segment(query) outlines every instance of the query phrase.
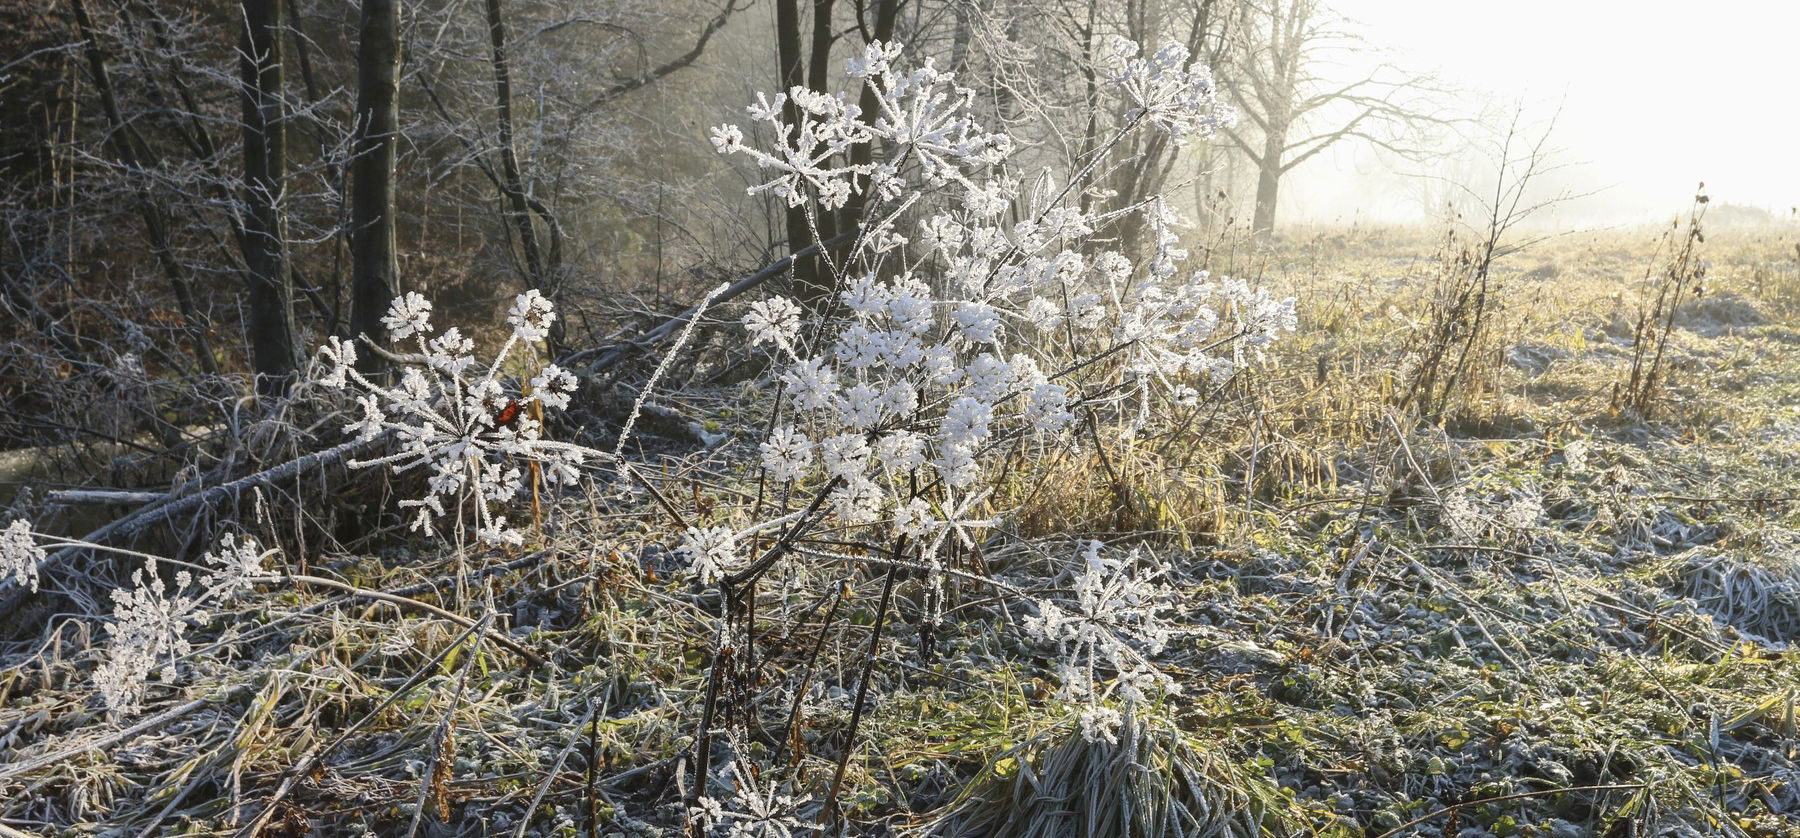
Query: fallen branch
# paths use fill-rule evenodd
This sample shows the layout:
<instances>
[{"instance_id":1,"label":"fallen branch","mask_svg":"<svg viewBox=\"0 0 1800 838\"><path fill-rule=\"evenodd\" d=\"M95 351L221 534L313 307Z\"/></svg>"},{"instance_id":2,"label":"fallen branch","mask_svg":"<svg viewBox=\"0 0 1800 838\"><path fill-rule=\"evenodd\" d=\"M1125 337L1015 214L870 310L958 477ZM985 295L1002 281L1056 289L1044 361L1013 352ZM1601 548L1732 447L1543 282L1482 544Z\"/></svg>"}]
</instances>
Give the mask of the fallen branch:
<instances>
[{"instance_id":1,"label":"fallen branch","mask_svg":"<svg viewBox=\"0 0 1800 838\"><path fill-rule=\"evenodd\" d=\"M47 503L66 506L75 505L139 504L144 504L167 500L170 495L166 492L158 492L112 489L88 489L84 490L57 490L46 493L45 498Z\"/></svg>"},{"instance_id":2,"label":"fallen branch","mask_svg":"<svg viewBox=\"0 0 1800 838\"><path fill-rule=\"evenodd\" d=\"M157 522L203 507L210 507L250 489L288 480L298 474L334 464L372 443L359 440L352 440L319 452L308 454L262 471L179 498L167 497L111 522L85 535L79 541L97 543L115 536L130 536ZM26 592L11 577L0 579L0 610L11 609ZM79 545L64 548L49 554L37 563L37 571L41 573L90 548Z\"/></svg>"}]
</instances>

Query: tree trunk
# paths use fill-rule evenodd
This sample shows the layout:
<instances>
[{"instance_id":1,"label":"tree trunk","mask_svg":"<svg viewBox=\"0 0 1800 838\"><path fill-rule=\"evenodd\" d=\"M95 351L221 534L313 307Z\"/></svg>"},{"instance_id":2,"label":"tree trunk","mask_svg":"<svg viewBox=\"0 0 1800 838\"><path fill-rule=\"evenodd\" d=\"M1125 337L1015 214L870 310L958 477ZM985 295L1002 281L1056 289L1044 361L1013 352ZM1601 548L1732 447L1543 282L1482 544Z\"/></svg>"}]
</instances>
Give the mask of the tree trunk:
<instances>
[{"instance_id":1,"label":"tree trunk","mask_svg":"<svg viewBox=\"0 0 1800 838\"><path fill-rule=\"evenodd\" d=\"M302 363L295 331L292 284L287 262L285 218L281 206L284 185L286 144L282 90L282 10L279 0L241 0L245 31L240 41L240 62L244 176L245 234L241 242L246 267L249 313L246 325L249 329L257 393L263 396L278 396L286 392Z\"/></svg>"},{"instance_id":2,"label":"tree trunk","mask_svg":"<svg viewBox=\"0 0 1800 838\"><path fill-rule=\"evenodd\" d=\"M510 66L506 48L507 37L500 0L486 0L486 12L491 44L491 58L496 90L496 102L504 197L508 206L508 217L514 225L523 251L530 280L535 283L541 281L543 270L542 258L524 194L522 178L515 145Z\"/></svg>"},{"instance_id":3,"label":"tree trunk","mask_svg":"<svg viewBox=\"0 0 1800 838\"><path fill-rule=\"evenodd\" d=\"M355 155L352 165L352 331L386 348L388 343L387 330L381 321L398 291L394 180L397 137L396 105L398 93L400 0L363 0L358 65L358 94L355 125ZM367 375L385 375L387 365L384 358L373 351L359 354L358 367Z\"/></svg>"},{"instance_id":4,"label":"tree trunk","mask_svg":"<svg viewBox=\"0 0 1800 838\"><path fill-rule=\"evenodd\" d=\"M806 77L801 48L799 0L776 0L777 48L781 91L785 93L805 83ZM828 299L831 289L821 276L819 260L810 256L793 260L793 290L803 308L815 314ZM804 206L790 206L784 210L789 254L797 254L811 246L814 240L812 223ZM783 108L783 120L797 126L801 116L799 108L789 98Z\"/></svg>"},{"instance_id":5,"label":"tree trunk","mask_svg":"<svg viewBox=\"0 0 1800 838\"><path fill-rule=\"evenodd\" d=\"M829 93L830 54L834 40L832 25L835 0L813 0L813 18L810 49L806 65L808 89L822 93ZM812 272L821 286L817 309L809 305L809 310L825 313L835 308L836 283L828 274L833 264L822 247L819 252L807 260L813 264ZM816 241L827 242L835 238L839 227L839 212L819 208L812 219L813 229L809 231Z\"/></svg>"},{"instance_id":6,"label":"tree trunk","mask_svg":"<svg viewBox=\"0 0 1800 838\"><path fill-rule=\"evenodd\" d=\"M1257 238L1267 238L1274 229L1280 178L1282 174L1282 154L1285 144L1285 131L1271 131L1265 139L1263 155L1255 161L1258 169L1258 182L1253 217L1252 231Z\"/></svg>"}]
</instances>

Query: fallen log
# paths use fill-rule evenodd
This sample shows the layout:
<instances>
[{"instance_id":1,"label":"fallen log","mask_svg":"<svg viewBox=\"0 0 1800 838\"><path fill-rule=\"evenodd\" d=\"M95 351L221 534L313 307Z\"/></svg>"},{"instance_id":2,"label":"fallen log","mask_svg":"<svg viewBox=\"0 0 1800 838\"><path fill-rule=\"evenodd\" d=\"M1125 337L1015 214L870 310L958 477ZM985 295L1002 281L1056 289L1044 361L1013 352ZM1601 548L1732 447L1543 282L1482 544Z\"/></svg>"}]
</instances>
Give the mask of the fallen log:
<instances>
[{"instance_id":1,"label":"fallen log","mask_svg":"<svg viewBox=\"0 0 1800 838\"><path fill-rule=\"evenodd\" d=\"M68 506L80 505L147 504L169 499L170 495L166 492L159 492L113 489L73 489L71 490L57 490L46 493L45 500L49 504Z\"/></svg>"},{"instance_id":2,"label":"fallen log","mask_svg":"<svg viewBox=\"0 0 1800 838\"><path fill-rule=\"evenodd\" d=\"M573 370L590 379L632 357L646 353L656 345L676 334L703 306L696 304L633 339L577 352L567 356L559 362L561 366ZM796 260L817 253L822 246L832 246L849 240L859 232L853 230L805 248L729 285L725 290L711 297L704 305L710 308L733 299L786 272Z\"/></svg>"},{"instance_id":3,"label":"fallen log","mask_svg":"<svg viewBox=\"0 0 1800 838\"><path fill-rule=\"evenodd\" d=\"M287 480L301 473L335 464L372 443L353 439L323 451L308 454L253 474L180 497L167 497L144 506L89 533L79 540L97 544L109 538L134 535L152 524L201 508L210 508L247 490ZM0 611L11 610L23 596L26 591L9 577L0 580ZM72 545L48 554L36 566L39 574L88 549L81 545Z\"/></svg>"}]
</instances>

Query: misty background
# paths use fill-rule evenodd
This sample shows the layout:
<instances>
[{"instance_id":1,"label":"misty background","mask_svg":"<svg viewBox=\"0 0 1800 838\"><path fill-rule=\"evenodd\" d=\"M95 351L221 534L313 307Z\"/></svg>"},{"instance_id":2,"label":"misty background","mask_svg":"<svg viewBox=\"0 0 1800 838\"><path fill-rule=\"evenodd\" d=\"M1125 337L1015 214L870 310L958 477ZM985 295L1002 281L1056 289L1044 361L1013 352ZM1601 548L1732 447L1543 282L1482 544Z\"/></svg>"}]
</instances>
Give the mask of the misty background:
<instances>
[{"instance_id":1,"label":"misty background","mask_svg":"<svg viewBox=\"0 0 1800 838\"><path fill-rule=\"evenodd\" d=\"M1800 4L1762 0L1736 0L1707 4L1703 13L1692 4L1672 2L1522 0L1491 6L1411 0L1338 0L1333 4L1366 39L1367 52L1339 51L1340 77L1379 59L1432 73L1460 91L1459 104L1468 112L1503 117L1510 107L1522 104L1529 125L1554 124L1549 143L1564 168L1541 180L1539 193L1578 196L1531 219L1540 226L1614 226L1666 221L1684 207L1697 182L1704 181L1715 203L1767 211L1773 219L1793 221L1792 207L1800 201L1800 166L1793 162L1793 146L1800 137L1800 113L1785 104L1797 69L1792 37L1800 28ZM1480 154L1458 155L1431 165L1395 159L1360 142L1341 145L1294 170L1280 213L1282 219L1309 223L1420 222L1443 216L1429 179L1481 169Z\"/></svg>"}]
</instances>

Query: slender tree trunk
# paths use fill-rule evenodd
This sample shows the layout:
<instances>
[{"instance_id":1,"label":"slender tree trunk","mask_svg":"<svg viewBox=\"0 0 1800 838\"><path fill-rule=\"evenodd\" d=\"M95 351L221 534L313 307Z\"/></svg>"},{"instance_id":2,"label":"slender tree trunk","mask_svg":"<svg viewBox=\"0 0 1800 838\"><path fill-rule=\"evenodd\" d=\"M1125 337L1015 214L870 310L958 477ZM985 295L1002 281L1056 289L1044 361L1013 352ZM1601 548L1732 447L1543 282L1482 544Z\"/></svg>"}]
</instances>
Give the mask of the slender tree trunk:
<instances>
[{"instance_id":1,"label":"slender tree trunk","mask_svg":"<svg viewBox=\"0 0 1800 838\"><path fill-rule=\"evenodd\" d=\"M974 3L956 3L951 5L954 19L949 65L950 71L958 76L964 85L969 85L969 80L961 77L967 68L972 37L973 19L980 11Z\"/></svg>"},{"instance_id":2,"label":"slender tree trunk","mask_svg":"<svg viewBox=\"0 0 1800 838\"><path fill-rule=\"evenodd\" d=\"M173 255L166 216L146 186L141 181L134 183L133 189L153 254L170 284L186 326L197 363L204 373L215 374L219 371L207 337L207 324L196 308L189 275ZM129 169L138 169L140 165L139 145L142 141L135 130L124 122L111 81L105 55L96 38L93 23L82 0L74 0L72 7L81 37L86 43L86 56L100 96L111 134L110 138L117 159Z\"/></svg>"},{"instance_id":3,"label":"slender tree trunk","mask_svg":"<svg viewBox=\"0 0 1800 838\"><path fill-rule=\"evenodd\" d=\"M282 10L280 0L241 0L244 30L240 43L241 92L244 174L245 234L242 240L249 300L248 327L259 396L279 396L287 390L301 365L301 352L296 337L292 286L286 250L286 225L281 206L285 177L286 143L282 94Z\"/></svg>"},{"instance_id":4,"label":"slender tree trunk","mask_svg":"<svg viewBox=\"0 0 1800 838\"><path fill-rule=\"evenodd\" d=\"M810 50L806 68L808 73L807 88L821 93L829 92L829 72L832 66L830 54L834 40L832 26L835 0L813 0L813 19ZM829 275L831 261L826 258L826 251L822 250L809 259L821 284L828 287L823 289L824 297L820 301L823 308L829 310L835 303L834 294L838 290ZM838 212L820 208L813 219L814 229L810 232L821 242L829 241L836 237L839 227Z\"/></svg>"},{"instance_id":5,"label":"slender tree trunk","mask_svg":"<svg viewBox=\"0 0 1800 838\"><path fill-rule=\"evenodd\" d=\"M352 166L352 331L384 347L389 341L382 318L398 291L394 176L397 140L397 106L399 63L399 0L363 0L358 65L358 94L355 125L355 156ZM385 375L387 361L375 352L360 353L359 366L366 375Z\"/></svg>"},{"instance_id":6,"label":"slender tree trunk","mask_svg":"<svg viewBox=\"0 0 1800 838\"><path fill-rule=\"evenodd\" d=\"M512 85L507 44L508 39L500 0L485 0L495 82L498 136L500 142L502 189L507 206L507 214L519 238L531 284L543 289L552 301L560 304L562 300L561 265L561 233L554 216L544 204L529 197L525 190L516 148ZM550 326L548 340L553 352L563 345L566 319L559 317ZM548 258L540 244L532 218L534 212L547 224L550 243Z\"/></svg>"},{"instance_id":7,"label":"slender tree trunk","mask_svg":"<svg viewBox=\"0 0 1800 838\"><path fill-rule=\"evenodd\" d=\"M504 197L508 206L508 217L515 227L531 281L538 282L543 275L543 261L525 196L514 136L513 101L509 60L506 45L508 40L500 0L487 0L485 5L491 45L491 60L495 82L497 115Z\"/></svg>"}]
</instances>

